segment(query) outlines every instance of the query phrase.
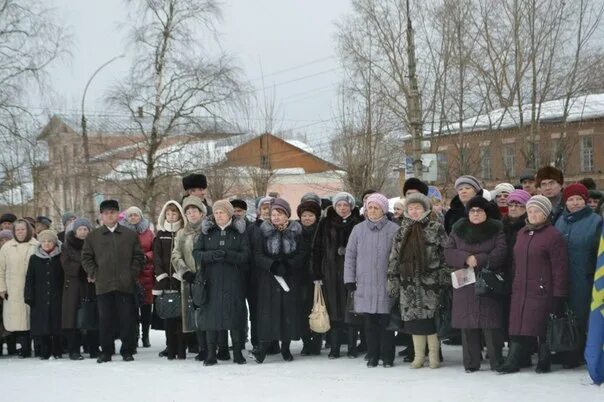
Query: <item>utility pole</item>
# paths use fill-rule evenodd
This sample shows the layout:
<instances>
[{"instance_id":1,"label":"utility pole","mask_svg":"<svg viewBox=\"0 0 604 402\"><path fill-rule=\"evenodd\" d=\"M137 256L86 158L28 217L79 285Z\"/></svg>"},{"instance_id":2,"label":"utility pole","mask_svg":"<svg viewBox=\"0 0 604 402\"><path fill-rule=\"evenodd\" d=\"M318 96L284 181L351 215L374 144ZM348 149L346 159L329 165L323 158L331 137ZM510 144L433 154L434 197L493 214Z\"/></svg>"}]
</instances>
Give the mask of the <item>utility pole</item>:
<instances>
[{"instance_id":1,"label":"utility pole","mask_svg":"<svg viewBox=\"0 0 604 402\"><path fill-rule=\"evenodd\" d=\"M409 74L409 94L407 97L407 103L408 117L411 130L412 140L412 150L414 177L421 180L423 167L421 159L421 143L423 135L423 131L422 112L418 85L416 73L416 64L414 36L410 14L409 0L406 0L407 24L406 38L407 40L407 50Z\"/></svg>"}]
</instances>

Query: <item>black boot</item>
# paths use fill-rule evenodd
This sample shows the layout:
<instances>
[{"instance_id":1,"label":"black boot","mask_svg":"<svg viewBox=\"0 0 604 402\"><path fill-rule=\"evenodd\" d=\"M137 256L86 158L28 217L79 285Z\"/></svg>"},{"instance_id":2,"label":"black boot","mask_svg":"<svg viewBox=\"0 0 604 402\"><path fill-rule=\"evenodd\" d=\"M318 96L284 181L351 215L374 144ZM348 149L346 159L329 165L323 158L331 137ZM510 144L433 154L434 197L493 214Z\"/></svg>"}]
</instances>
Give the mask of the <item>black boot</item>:
<instances>
[{"instance_id":1,"label":"black boot","mask_svg":"<svg viewBox=\"0 0 604 402\"><path fill-rule=\"evenodd\" d=\"M545 341L540 339L539 341L538 356L538 362L535 371L537 373L549 373L551 370L551 356L549 348Z\"/></svg>"},{"instance_id":2,"label":"black boot","mask_svg":"<svg viewBox=\"0 0 604 402\"><path fill-rule=\"evenodd\" d=\"M142 331L142 345L144 348L148 348L152 346L151 345L149 339L149 326L143 326Z\"/></svg>"},{"instance_id":3,"label":"black boot","mask_svg":"<svg viewBox=\"0 0 604 402\"><path fill-rule=\"evenodd\" d=\"M208 344L207 356L204 362L204 366L212 366L217 364L216 344Z\"/></svg>"},{"instance_id":4,"label":"black boot","mask_svg":"<svg viewBox=\"0 0 604 402\"><path fill-rule=\"evenodd\" d=\"M258 348L256 352L253 352L253 356L256 363L261 364L263 363L266 357L266 350L267 346L263 344L261 344Z\"/></svg>"},{"instance_id":5,"label":"black boot","mask_svg":"<svg viewBox=\"0 0 604 402\"><path fill-rule=\"evenodd\" d=\"M350 358L357 358L359 354L357 347L357 332L355 328L351 327L348 330L348 343L347 356Z\"/></svg>"},{"instance_id":6,"label":"black boot","mask_svg":"<svg viewBox=\"0 0 604 402\"><path fill-rule=\"evenodd\" d=\"M112 358L111 354L105 353L101 353L98 358L97 361L97 363L101 364L102 363L109 362L113 359Z\"/></svg>"},{"instance_id":7,"label":"black boot","mask_svg":"<svg viewBox=\"0 0 604 402\"><path fill-rule=\"evenodd\" d=\"M196 355L195 360L198 361L205 361L205 360L207 357L207 350L203 349Z\"/></svg>"},{"instance_id":8,"label":"black boot","mask_svg":"<svg viewBox=\"0 0 604 402\"><path fill-rule=\"evenodd\" d=\"M510 347L505 363L498 368L497 372L504 374L514 373L519 371L521 363L526 353L523 343L516 341L510 341Z\"/></svg>"},{"instance_id":9,"label":"black boot","mask_svg":"<svg viewBox=\"0 0 604 402\"><path fill-rule=\"evenodd\" d=\"M240 365L246 364L247 362L242 353L242 349L244 349L240 346L235 346L234 344L233 349L233 362Z\"/></svg>"},{"instance_id":10,"label":"black boot","mask_svg":"<svg viewBox=\"0 0 604 402\"><path fill-rule=\"evenodd\" d=\"M281 350L281 354L284 361L290 362L293 361L293 357L290 351L290 343L289 341L287 342L282 342Z\"/></svg>"},{"instance_id":11,"label":"black boot","mask_svg":"<svg viewBox=\"0 0 604 402\"><path fill-rule=\"evenodd\" d=\"M221 348L219 347L217 358L219 360L226 361L230 360L231 357L228 348Z\"/></svg>"},{"instance_id":12,"label":"black boot","mask_svg":"<svg viewBox=\"0 0 604 402\"><path fill-rule=\"evenodd\" d=\"M268 355L274 355L280 353L281 349L278 341L273 341L268 348L265 353Z\"/></svg>"}]
</instances>

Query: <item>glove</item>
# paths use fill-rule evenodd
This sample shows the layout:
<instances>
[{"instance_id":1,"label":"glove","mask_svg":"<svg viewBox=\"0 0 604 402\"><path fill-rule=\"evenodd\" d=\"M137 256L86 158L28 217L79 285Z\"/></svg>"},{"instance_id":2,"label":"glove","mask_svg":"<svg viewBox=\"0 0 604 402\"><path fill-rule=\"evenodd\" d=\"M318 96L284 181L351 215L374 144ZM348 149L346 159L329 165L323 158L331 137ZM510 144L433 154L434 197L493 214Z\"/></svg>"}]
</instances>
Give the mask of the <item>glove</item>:
<instances>
[{"instance_id":1,"label":"glove","mask_svg":"<svg viewBox=\"0 0 604 402\"><path fill-rule=\"evenodd\" d=\"M345 283L345 288L346 288L348 292L353 292L357 290L357 288L356 283Z\"/></svg>"},{"instance_id":2,"label":"glove","mask_svg":"<svg viewBox=\"0 0 604 402\"><path fill-rule=\"evenodd\" d=\"M220 261L224 260L226 253L224 250L215 250L214 252L213 250L212 259L214 261Z\"/></svg>"},{"instance_id":3,"label":"glove","mask_svg":"<svg viewBox=\"0 0 604 402\"><path fill-rule=\"evenodd\" d=\"M283 276L287 273L287 269L285 265L282 264L280 260L275 260L272 264L270 270L270 272L274 275Z\"/></svg>"},{"instance_id":4,"label":"glove","mask_svg":"<svg viewBox=\"0 0 604 402\"><path fill-rule=\"evenodd\" d=\"M182 277L187 283L191 284L193 283L195 279L195 275L194 273L190 271L186 271L182 276Z\"/></svg>"},{"instance_id":5,"label":"glove","mask_svg":"<svg viewBox=\"0 0 604 402\"><path fill-rule=\"evenodd\" d=\"M566 302L566 298L564 297L555 297L557 296L553 297L553 302L552 311L555 316L559 317L564 315L565 311Z\"/></svg>"}]
</instances>

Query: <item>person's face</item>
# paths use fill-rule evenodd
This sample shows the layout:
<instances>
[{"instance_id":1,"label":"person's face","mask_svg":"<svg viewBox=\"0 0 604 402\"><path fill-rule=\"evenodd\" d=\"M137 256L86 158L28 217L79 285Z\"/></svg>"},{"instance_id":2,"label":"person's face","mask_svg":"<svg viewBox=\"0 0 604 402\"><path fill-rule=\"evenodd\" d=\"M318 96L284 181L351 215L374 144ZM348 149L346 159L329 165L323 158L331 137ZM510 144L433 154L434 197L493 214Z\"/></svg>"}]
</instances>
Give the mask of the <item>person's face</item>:
<instances>
[{"instance_id":1,"label":"person's face","mask_svg":"<svg viewBox=\"0 0 604 402\"><path fill-rule=\"evenodd\" d=\"M278 209L273 209L270 213L270 217L271 221L274 226L282 226L286 224L288 220L288 218L286 214L282 211Z\"/></svg>"},{"instance_id":2,"label":"person's face","mask_svg":"<svg viewBox=\"0 0 604 402\"><path fill-rule=\"evenodd\" d=\"M85 226L79 226L75 232L75 237L77 237L79 239L85 239L89 233L89 229Z\"/></svg>"},{"instance_id":3,"label":"person's face","mask_svg":"<svg viewBox=\"0 0 604 402\"><path fill-rule=\"evenodd\" d=\"M203 216L202 213L197 207L191 206L186 209L185 214L187 218L188 222L195 224L201 220Z\"/></svg>"},{"instance_id":4,"label":"person's face","mask_svg":"<svg viewBox=\"0 0 604 402\"><path fill-rule=\"evenodd\" d=\"M528 179L524 179L521 183L523 190L528 192L528 193L532 195L536 195L537 194L537 190L535 180Z\"/></svg>"},{"instance_id":5,"label":"person's face","mask_svg":"<svg viewBox=\"0 0 604 402\"><path fill-rule=\"evenodd\" d=\"M399 218L402 216L404 211L403 207L397 204L397 205L394 206L393 211L394 209L393 214L395 218Z\"/></svg>"},{"instance_id":6,"label":"person's face","mask_svg":"<svg viewBox=\"0 0 604 402\"><path fill-rule=\"evenodd\" d=\"M235 207L234 210L234 215L239 218L244 218L246 215L246 210L243 209L238 207Z\"/></svg>"},{"instance_id":7,"label":"person's face","mask_svg":"<svg viewBox=\"0 0 604 402\"><path fill-rule=\"evenodd\" d=\"M349 203L346 201L338 201L335 206L336 213L341 217L344 218L350 215L351 211L351 207Z\"/></svg>"},{"instance_id":8,"label":"person's face","mask_svg":"<svg viewBox=\"0 0 604 402\"><path fill-rule=\"evenodd\" d=\"M508 204L507 200L509 196L509 193L507 192L499 192L501 193L497 194L496 199L497 206L501 208L504 208L508 206Z\"/></svg>"},{"instance_id":9,"label":"person's face","mask_svg":"<svg viewBox=\"0 0 604 402\"><path fill-rule=\"evenodd\" d=\"M384 215L383 209L373 202L370 202L367 206L367 212L366 212L368 219L372 220L373 221L377 221L381 219Z\"/></svg>"},{"instance_id":10,"label":"person's face","mask_svg":"<svg viewBox=\"0 0 604 402\"><path fill-rule=\"evenodd\" d=\"M132 225L136 225L141 221L141 217L137 214L132 214L127 217L127 221Z\"/></svg>"},{"instance_id":11,"label":"person's face","mask_svg":"<svg viewBox=\"0 0 604 402\"><path fill-rule=\"evenodd\" d=\"M433 203L432 208L433 210L439 213L442 213L443 209L443 206L442 201L438 201L433 199Z\"/></svg>"},{"instance_id":12,"label":"person's face","mask_svg":"<svg viewBox=\"0 0 604 402\"><path fill-rule=\"evenodd\" d=\"M549 179L541 180L540 187L541 193L546 197L551 199L559 195L561 191L562 187L557 181Z\"/></svg>"},{"instance_id":13,"label":"person's face","mask_svg":"<svg viewBox=\"0 0 604 402\"><path fill-rule=\"evenodd\" d=\"M267 220L271 218L270 205L269 203L265 203L260 206L260 216L262 220Z\"/></svg>"},{"instance_id":14,"label":"person's face","mask_svg":"<svg viewBox=\"0 0 604 402\"><path fill-rule=\"evenodd\" d=\"M316 222L317 218L314 213L313 213L309 211L305 211L301 214L300 219L301 223L304 227L308 227L311 226Z\"/></svg>"},{"instance_id":15,"label":"person's face","mask_svg":"<svg viewBox=\"0 0 604 402\"><path fill-rule=\"evenodd\" d=\"M600 200L592 198L588 198L587 206L588 205L594 211L596 211Z\"/></svg>"},{"instance_id":16,"label":"person's face","mask_svg":"<svg viewBox=\"0 0 604 402\"><path fill-rule=\"evenodd\" d=\"M513 203L508 203L508 215L512 218L518 218L522 216L526 211L526 210L525 206L516 202L511 202Z\"/></svg>"},{"instance_id":17,"label":"person's face","mask_svg":"<svg viewBox=\"0 0 604 402\"><path fill-rule=\"evenodd\" d=\"M72 217L70 218L66 221L66 222L64 226L66 227L77 219L77 217Z\"/></svg>"},{"instance_id":18,"label":"person's face","mask_svg":"<svg viewBox=\"0 0 604 402\"><path fill-rule=\"evenodd\" d=\"M180 215L178 212L171 210L166 210L165 217L166 221L169 223L175 223L179 221L180 219Z\"/></svg>"},{"instance_id":19,"label":"person's face","mask_svg":"<svg viewBox=\"0 0 604 402\"><path fill-rule=\"evenodd\" d=\"M529 206L527 209L527 216L529 223L534 224L532 225L537 225L541 224L545 222L547 217L545 215L538 207L533 206Z\"/></svg>"},{"instance_id":20,"label":"person's face","mask_svg":"<svg viewBox=\"0 0 604 402\"><path fill-rule=\"evenodd\" d=\"M0 224L0 229L3 230L8 230L12 231L13 227L13 223L9 222L2 222L4 223Z\"/></svg>"},{"instance_id":21,"label":"person's face","mask_svg":"<svg viewBox=\"0 0 604 402\"><path fill-rule=\"evenodd\" d=\"M117 210L110 209L106 209L101 213L102 223L103 224L109 227L113 227L117 222L118 221L119 213Z\"/></svg>"},{"instance_id":22,"label":"person's face","mask_svg":"<svg viewBox=\"0 0 604 402\"><path fill-rule=\"evenodd\" d=\"M225 211L221 210L215 210L214 209L213 214L215 220L218 225L223 226L227 224L229 222L230 218L228 214Z\"/></svg>"},{"instance_id":23,"label":"person's face","mask_svg":"<svg viewBox=\"0 0 604 402\"><path fill-rule=\"evenodd\" d=\"M422 204L416 203L412 203L407 206L407 213L410 218L414 220L419 220L421 217L425 212L425 210Z\"/></svg>"},{"instance_id":24,"label":"person's face","mask_svg":"<svg viewBox=\"0 0 604 402\"><path fill-rule=\"evenodd\" d=\"M27 224L23 222L19 222L15 227L15 236L17 240L21 242L25 240L27 236Z\"/></svg>"},{"instance_id":25,"label":"person's face","mask_svg":"<svg viewBox=\"0 0 604 402\"><path fill-rule=\"evenodd\" d=\"M189 189L189 195L192 195L197 197L204 201L207 194L207 189L199 188L191 188L193 189Z\"/></svg>"},{"instance_id":26,"label":"person's face","mask_svg":"<svg viewBox=\"0 0 604 402\"><path fill-rule=\"evenodd\" d=\"M464 205L472 198L477 195L477 194L473 187L463 184L465 185L460 185L457 189L457 193L463 205Z\"/></svg>"},{"instance_id":27,"label":"person's face","mask_svg":"<svg viewBox=\"0 0 604 402\"><path fill-rule=\"evenodd\" d=\"M47 253L52 251L55 247L56 246L54 242L49 240L40 241L41 247Z\"/></svg>"},{"instance_id":28,"label":"person's face","mask_svg":"<svg viewBox=\"0 0 604 402\"><path fill-rule=\"evenodd\" d=\"M573 213L580 210L585 207L586 203L584 199L580 196L579 195L576 195L569 197L566 202L566 206L569 212Z\"/></svg>"},{"instance_id":29,"label":"person's face","mask_svg":"<svg viewBox=\"0 0 604 402\"><path fill-rule=\"evenodd\" d=\"M36 222L35 225L35 230L37 234L38 234L43 231L48 229L50 228L46 225L42 223L38 222Z\"/></svg>"},{"instance_id":30,"label":"person's face","mask_svg":"<svg viewBox=\"0 0 604 402\"><path fill-rule=\"evenodd\" d=\"M406 197L411 194L418 193L419 193L419 190L415 189L410 189L403 195Z\"/></svg>"},{"instance_id":31,"label":"person's face","mask_svg":"<svg viewBox=\"0 0 604 402\"><path fill-rule=\"evenodd\" d=\"M470 208L468 215L469 215L469 219L472 224L479 224L485 222L487 218L486 212L483 209L479 208L472 208L471 210Z\"/></svg>"}]
</instances>

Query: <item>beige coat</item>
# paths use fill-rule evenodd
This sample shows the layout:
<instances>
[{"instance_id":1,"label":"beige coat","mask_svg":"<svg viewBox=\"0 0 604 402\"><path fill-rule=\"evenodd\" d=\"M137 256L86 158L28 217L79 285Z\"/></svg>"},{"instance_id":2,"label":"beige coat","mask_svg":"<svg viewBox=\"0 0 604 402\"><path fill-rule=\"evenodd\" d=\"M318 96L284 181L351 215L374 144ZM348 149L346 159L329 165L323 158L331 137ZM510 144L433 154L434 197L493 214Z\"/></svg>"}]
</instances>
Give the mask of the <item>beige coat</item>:
<instances>
[{"instance_id":1,"label":"beige coat","mask_svg":"<svg viewBox=\"0 0 604 402\"><path fill-rule=\"evenodd\" d=\"M3 310L3 318L5 329L12 332L19 331L28 331L30 328L30 307L24 303L24 290L27 271L30 257L35 251L39 241L32 238L28 243L19 243L13 239L4 244L0 250L0 292L6 291L8 295L8 299L4 301Z\"/></svg>"}]
</instances>

